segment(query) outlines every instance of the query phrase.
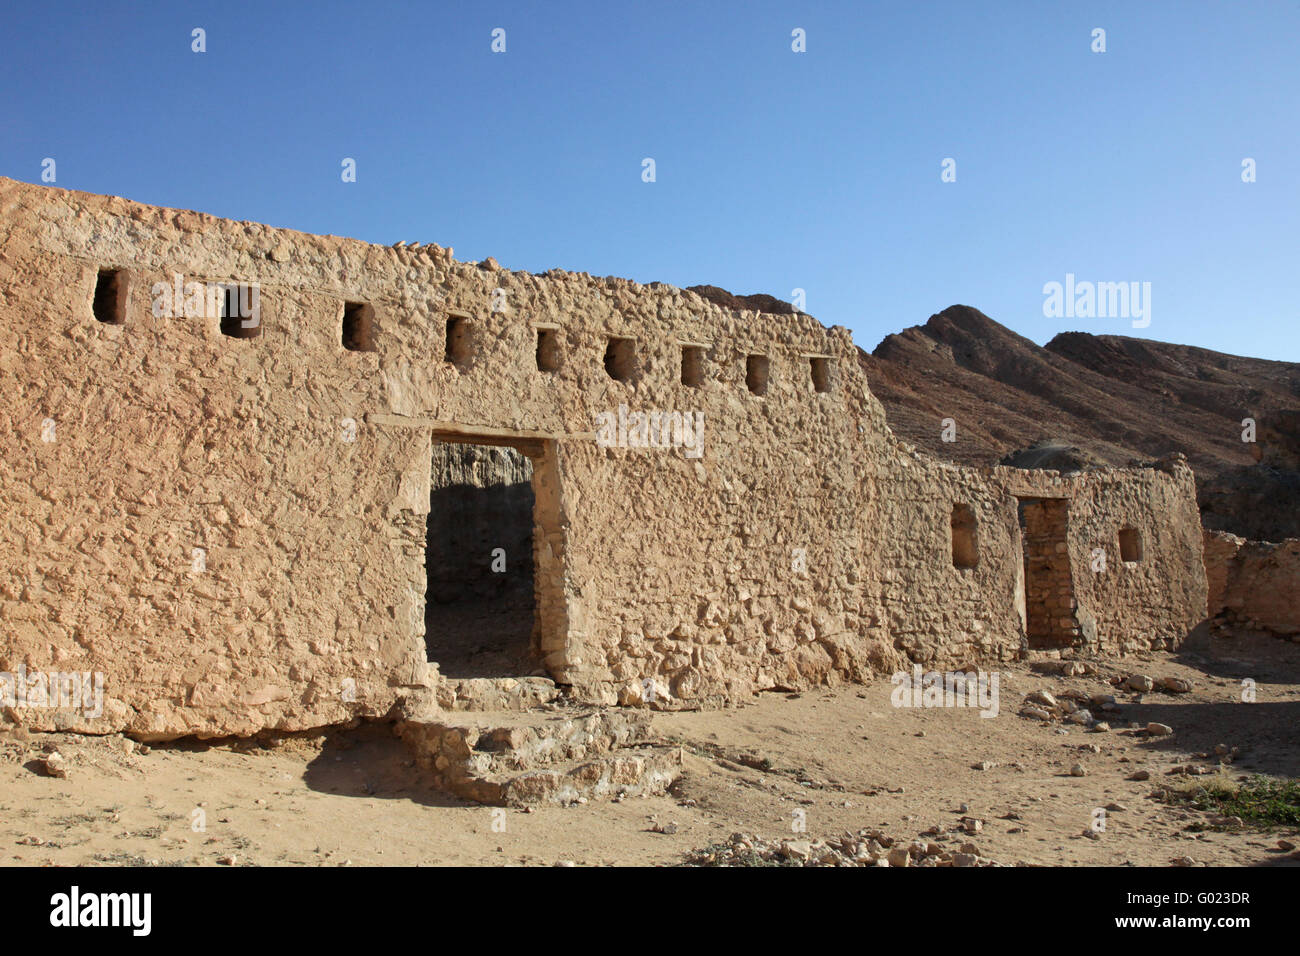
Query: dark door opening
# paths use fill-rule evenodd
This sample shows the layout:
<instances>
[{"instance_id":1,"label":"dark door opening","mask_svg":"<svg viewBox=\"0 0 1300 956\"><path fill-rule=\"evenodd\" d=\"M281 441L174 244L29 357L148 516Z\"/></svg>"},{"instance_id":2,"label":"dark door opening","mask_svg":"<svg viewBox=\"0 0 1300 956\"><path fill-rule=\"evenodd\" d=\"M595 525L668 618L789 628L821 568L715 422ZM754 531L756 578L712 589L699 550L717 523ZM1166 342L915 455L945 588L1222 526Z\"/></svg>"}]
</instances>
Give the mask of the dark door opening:
<instances>
[{"instance_id":1,"label":"dark door opening","mask_svg":"<svg viewBox=\"0 0 1300 956\"><path fill-rule=\"evenodd\" d=\"M1068 549L1068 503L1065 499L1021 498L1018 504L1024 562L1025 625L1030 649L1054 649L1074 646L1080 639L1072 574Z\"/></svg>"},{"instance_id":2,"label":"dark door opening","mask_svg":"<svg viewBox=\"0 0 1300 956\"><path fill-rule=\"evenodd\" d=\"M434 440L432 457L430 503L426 534L426 570L425 639L428 660L437 662L443 675L452 678L518 677L542 672L534 647L534 517L533 460L520 449L509 445L490 445Z\"/></svg>"}]
</instances>

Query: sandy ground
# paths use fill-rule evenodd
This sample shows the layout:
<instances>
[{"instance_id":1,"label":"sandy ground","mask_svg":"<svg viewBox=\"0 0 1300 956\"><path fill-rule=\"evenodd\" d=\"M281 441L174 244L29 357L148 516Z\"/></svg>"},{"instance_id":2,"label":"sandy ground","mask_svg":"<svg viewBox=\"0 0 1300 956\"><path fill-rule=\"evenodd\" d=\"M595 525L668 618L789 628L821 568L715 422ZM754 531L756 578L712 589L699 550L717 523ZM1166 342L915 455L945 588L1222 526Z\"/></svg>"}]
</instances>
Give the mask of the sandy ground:
<instances>
[{"instance_id":1,"label":"sandy ground","mask_svg":"<svg viewBox=\"0 0 1300 956\"><path fill-rule=\"evenodd\" d=\"M575 806L500 810L462 803L433 789L385 724L257 742L181 743L144 748L122 738L31 735L11 729L0 735L0 860L6 865L340 865L673 864L686 853L742 831L770 838L814 839L872 826L906 841L934 826L951 831L964 816L983 821L974 841L981 855L1003 863L1166 865L1180 856L1213 865L1296 864L1297 855L1276 849L1279 837L1298 842L1294 829L1201 831L1207 816L1153 799L1152 790L1189 779L1168 772L1176 766L1218 764L1209 754L1218 743L1240 749L1228 773L1297 776L1300 753L1293 740L1300 713L1300 646L1260 635L1218 639L1197 634L1179 652L1104 662L1098 675L1063 678L1023 664L1001 670L1001 714L990 720L969 709L895 709L888 679L795 695L773 694L728 711L659 714L657 732L684 747L686 774L669 795ZM1071 687L1116 694L1123 707L1108 733L1043 724L1016 715L1026 692ZM1189 695L1117 693L1103 678L1132 673L1190 678L1196 687ZM68 779L44 776L40 760L52 745L68 760ZM1130 729L1130 723L1165 722L1176 732L1153 739ZM1104 834L1087 837L1096 807L1108 807ZM1242 679L1256 681L1256 702L1242 702ZM1126 779L1140 769L1151 773L1145 783ZM1069 775L1077 762L1087 775ZM801 817L807 833L793 832Z\"/></svg>"}]
</instances>

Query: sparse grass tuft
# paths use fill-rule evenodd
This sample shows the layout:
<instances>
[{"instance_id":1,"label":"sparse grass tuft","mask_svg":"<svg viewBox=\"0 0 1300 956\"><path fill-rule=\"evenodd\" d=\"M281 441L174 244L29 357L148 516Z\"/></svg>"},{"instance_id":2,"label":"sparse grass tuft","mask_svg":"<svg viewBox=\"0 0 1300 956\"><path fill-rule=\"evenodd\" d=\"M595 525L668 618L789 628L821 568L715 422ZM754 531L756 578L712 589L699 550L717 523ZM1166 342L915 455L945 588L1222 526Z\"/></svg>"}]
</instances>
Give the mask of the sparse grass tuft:
<instances>
[{"instance_id":1,"label":"sparse grass tuft","mask_svg":"<svg viewBox=\"0 0 1300 956\"><path fill-rule=\"evenodd\" d=\"M794 867L803 866L801 861L766 856L754 849L739 851L728 843L716 843L688 853L682 865L700 867Z\"/></svg>"},{"instance_id":2,"label":"sparse grass tuft","mask_svg":"<svg viewBox=\"0 0 1300 956\"><path fill-rule=\"evenodd\" d=\"M1300 780L1277 779L1264 776L1255 776L1244 782L1236 782L1224 776L1219 776L1170 791L1170 799L1190 804L1195 809L1228 817L1240 817L1243 822L1260 826L1300 826Z\"/></svg>"}]
</instances>

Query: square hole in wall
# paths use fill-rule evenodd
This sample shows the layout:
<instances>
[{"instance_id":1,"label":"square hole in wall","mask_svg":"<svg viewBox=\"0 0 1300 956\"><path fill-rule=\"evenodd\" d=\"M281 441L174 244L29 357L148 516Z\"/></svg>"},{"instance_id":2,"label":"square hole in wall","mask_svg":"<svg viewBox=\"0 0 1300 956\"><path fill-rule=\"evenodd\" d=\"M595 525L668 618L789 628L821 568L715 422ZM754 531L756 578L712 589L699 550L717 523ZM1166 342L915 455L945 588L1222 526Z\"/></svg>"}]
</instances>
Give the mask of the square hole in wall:
<instances>
[{"instance_id":1,"label":"square hole in wall","mask_svg":"<svg viewBox=\"0 0 1300 956\"><path fill-rule=\"evenodd\" d=\"M250 339L261 335L259 291L256 286L240 283L229 283L222 286L220 326L221 333L229 337L241 339Z\"/></svg>"},{"instance_id":2,"label":"square hole in wall","mask_svg":"<svg viewBox=\"0 0 1300 956\"><path fill-rule=\"evenodd\" d=\"M697 388L702 386L704 381L705 347L701 346L683 346L681 358L681 384Z\"/></svg>"},{"instance_id":3,"label":"square hole in wall","mask_svg":"<svg viewBox=\"0 0 1300 956\"><path fill-rule=\"evenodd\" d=\"M471 326L469 318L461 316L449 316L446 322L445 351L445 361L460 367L468 366L472 357Z\"/></svg>"},{"instance_id":4,"label":"square hole in wall","mask_svg":"<svg viewBox=\"0 0 1300 956\"><path fill-rule=\"evenodd\" d=\"M1142 545L1139 533L1135 528L1124 528L1119 531L1119 540L1121 560L1125 562L1139 562L1142 558Z\"/></svg>"},{"instance_id":5,"label":"square hole in wall","mask_svg":"<svg viewBox=\"0 0 1300 956\"><path fill-rule=\"evenodd\" d=\"M746 385L751 393L758 396L766 395L768 390L770 366L770 359L764 355L748 355L746 362Z\"/></svg>"},{"instance_id":6,"label":"square hole in wall","mask_svg":"<svg viewBox=\"0 0 1300 956\"><path fill-rule=\"evenodd\" d=\"M537 328L536 359L537 368L541 371L551 373L558 372L561 367L561 353L559 339L559 333L557 329Z\"/></svg>"},{"instance_id":7,"label":"square hole in wall","mask_svg":"<svg viewBox=\"0 0 1300 956\"><path fill-rule=\"evenodd\" d=\"M129 276L126 270L118 269L102 269L98 271L93 301L93 314L98 322L118 325L125 324L129 289Z\"/></svg>"},{"instance_id":8,"label":"square hole in wall","mask_svg":"<svg viewBox=\"0 0 1300 956\"><path fill-rule=\"evenodd\" d=\"M816 393L828 393L832 391L832 382L833 372L831 359L824 357L810 357L812 383Z\"/></svg>"},{"instance_id":9,"label":"square hole in wall","mask_svg":"<svg viewBox=\"0 0 1300 956\"><path fill-rule=\"evenodd\" d=\"M952 559L954 567L965 569L977 567L978 561L976 518L972 508L965 504L954 504L951 517L951 537Z\"/></svg>"},{"instance_id":10,"label":"square hole in wall","mask_svg":"<svg viewBox=\"0 0 1300 956\"><path fill-rule=\"evenodd\" d=\"M341 339L344 349L352 351L375 351L374 340L374 309L369 303L346 302L344 306Z\"/></svg>"},{"instance_id":11,"label":"square hole in wall","mask_svg":"<svg viewBox=\"0 0 1300 956\"><path fill-rule=\"evenodd\" d=\"M636 377L638 370L636 355L636 343L634 339L621 337L609 337L604 358L604 366L608 374L612 379L623 382L631 382Z\"/></svg>"}]
</instances>

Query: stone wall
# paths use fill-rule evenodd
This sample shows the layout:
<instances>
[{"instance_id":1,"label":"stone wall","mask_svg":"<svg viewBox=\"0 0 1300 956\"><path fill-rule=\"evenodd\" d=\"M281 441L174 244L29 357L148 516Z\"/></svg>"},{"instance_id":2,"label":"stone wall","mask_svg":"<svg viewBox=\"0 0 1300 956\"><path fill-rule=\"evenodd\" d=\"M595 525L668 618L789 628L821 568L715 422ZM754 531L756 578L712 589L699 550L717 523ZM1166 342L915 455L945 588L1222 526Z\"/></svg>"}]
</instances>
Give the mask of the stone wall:
<instances>
[{"instance_id":1,"label":"stone wall","mask_svg":"<svg viewBox=\"0 0 1300 956\"><path fill-rule=\"evenodd\" d=\"M1209 590L1209 611L1211 616L1222 615L1231 622L1285 636L1300 635L1300 603L1295 599L1300 590L1300 539L1289 539L1279 542L1250 541L1228 533L1206 530L1205 535L1205 560Z\"/></svg>"},{"instance_id":2,"label":"stone wall","mask_svg":"<svg viewBox=\"0 0 1300 956\"><path fill-rule=\"evenodd\" d=\"M507 445L533 465L534 649L544 671L590 703L637 703L653 690L656 706L712 706L770 688L805 687L892 669L909 660L956 664L1012 658L1025 652L1027 583L1017 510L1021 497L1062 500L1078 627L1070 653L1171 646L1205 615L1205 579L1191 470L1177 457L1146 467L1069 474L964 468L926 458L893 437L860 369L849 332L800 314L778 316L725 308L679 288L551 270L541 276L455 260L447 247L382 247L0 180L0 382L7 397L0 420L10 441L0 465L7 511L0 523L0 667L103 671L109 703L99 719L29 708L10 717L29 723L159 737L295 729L381 714L443 679L425 654L426 546L436 441ZM153 314L179 281L257 284L261 311L256 336L223 335L220 305ZM687 413L703 427L697 447L638 447L637 413ZM954 565L953 518L958 505L974 535L974 566ZM1143 536L1142 560L1121 562L1116 535L1130 526ZM120 270L113 287L96 281L104 269Z\"/></svg>"}]
</instances>

